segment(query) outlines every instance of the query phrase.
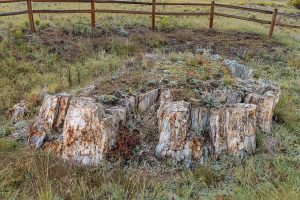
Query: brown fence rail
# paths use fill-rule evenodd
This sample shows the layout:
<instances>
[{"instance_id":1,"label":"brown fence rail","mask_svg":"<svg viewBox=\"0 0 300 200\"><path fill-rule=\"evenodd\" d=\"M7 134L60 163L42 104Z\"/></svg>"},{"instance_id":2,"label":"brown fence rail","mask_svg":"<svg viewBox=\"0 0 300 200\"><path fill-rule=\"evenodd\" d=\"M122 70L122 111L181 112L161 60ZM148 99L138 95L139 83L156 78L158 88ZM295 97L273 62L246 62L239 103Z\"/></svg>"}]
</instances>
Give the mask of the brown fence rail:
<instances>
[{"instance_id":1,"label":"brown fence rail","mask_svg":"<svg viewBox=\"0 0 300 200\"><path fill-rule=\"evenodd\" d=\"M30 27L30 32L35 33L34 14L39 13L87 13L91 14L91 25L92 29L95 29L96 20L95 15L97 13L111 13L134 14L151 15L152 21L152 30L155 31L156 15L170 15L179 16L183 15L190 16L209 16L209 28L213 28L214 16L217 16L242 20L244 20L269 25L269 38L272 37L275 26L280 26L290 28L300 29L300 26L298 25L279 23L277 20L277 15L281 15L281 16L298 18L300 15L298 14L284 13L278 12L278 9L276 8L272 11L268 10L252 8L231 5L219 4L213 1L210 3L178 3L156 2L156 0L152 0L152 2L138 2L132 1L102 0L0 0L0 4L5 3L27 2L27 10L23 11L5 12L0 13L0 16L10 16L15 15L28 14ZM82 10L35 10L32 6L32 2L47 3L51 2L60 3L88 3L92 6L90 9ZM237 10L243 10L252 12L256 12L271 15L271 20L269 21L260 19L256 19L216 12L214 9L218 7ZM156 12L156 6L197 6L210 7L210 12ZM143 5L152 7L152 11L125 10L118 10L96 9L95 4L105 4L103 3L116 4Z\"/></svg>"}]
</instances>

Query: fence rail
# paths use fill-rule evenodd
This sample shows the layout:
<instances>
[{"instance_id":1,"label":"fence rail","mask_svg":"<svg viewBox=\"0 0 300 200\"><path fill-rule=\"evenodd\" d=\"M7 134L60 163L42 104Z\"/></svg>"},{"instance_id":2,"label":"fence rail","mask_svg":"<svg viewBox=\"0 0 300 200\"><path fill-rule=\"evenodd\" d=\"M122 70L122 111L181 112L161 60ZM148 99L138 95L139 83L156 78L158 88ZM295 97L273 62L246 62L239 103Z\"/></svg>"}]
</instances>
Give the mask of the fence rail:
<instances>
[{"instance_id":1,"label":"fence rail","mask_svg":"<svg viewBox=\"0 0 300 200\"><path fill-rule=\"evenodd\" d=\"M34 15L39 13L43 14L48 13L87 13L91 14L91 26L93 30L95 29L96 19L95 17L96 13L113 13L132 14L151 15L152 21L152 30L155 31L156 25L156 15L170 15L179 16L183 15L190 16L209 16L209 28L213 28L214 16L218 16L223 17L236 19L249 21L269 25L269 38L272 37L275 26L278 26L290 28L300 29L300 25L287 24L281 23L277 21L277 16L294 17L298 18L300 15L296 14L279 12L277 8L272 11L268 10L245 7L215 3L213 0L211 3L178 3L156 2L156 0L152 0L152 2L139 2L124 0L125 1L110 0L112 1L106 0L0 0L0 4L4 3L8 3L27 2L27 10L10 12L0 12L0 16L10 16L15 15L28 14L30 27L30 32L35 33ZM49 3L53 2L58 3L88 3L91 5L90 9L78 10L68 10L64 9L58 10L53 10L33 9L32 2L41 3ZM238 10L242 10L272 15L270 21L261 19L257 19L234 15L216 12L215 11L217 7ZM210 12L157 12L156 9L157 6L197 6L210 7ZM120 4L141 5L150 6L152 7L151 11L126 10L104 9L96 9L96 4Z\"/></svg>"}]
</instances>

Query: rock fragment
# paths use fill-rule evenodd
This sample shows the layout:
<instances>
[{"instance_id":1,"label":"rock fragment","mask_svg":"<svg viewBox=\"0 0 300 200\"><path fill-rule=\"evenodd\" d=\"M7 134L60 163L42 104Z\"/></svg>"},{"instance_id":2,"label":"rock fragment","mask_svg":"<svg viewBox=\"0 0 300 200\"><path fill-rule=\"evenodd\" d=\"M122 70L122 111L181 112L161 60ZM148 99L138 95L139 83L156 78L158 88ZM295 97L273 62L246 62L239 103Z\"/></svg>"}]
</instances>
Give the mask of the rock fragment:
<instances>
[{"instance_id":1,"label":"rock fragment","mask_svg":"<svg viewBox=\"0 0 300 200\"><path fill-rule=\"evenodd\" d=\"M11 135L12 137L17 139L18 140L22 140L26 138L27 138L29 129L29 123L25 120L21 121L20 121L14 124L13 129L13 131Z\"/></svg>"},{"instance_id":2,"label":"rock fragment","mask_svg":"<svg viewBox=\"0 0 300 200\"><path fill-rule=\"evenodd\" d=\"M37 148L38 148L42 145L47 134L51 135L52 134L61 133L68 108L70 99L70 96L69 96L65 94L60 94L58 95L47 95L44 99L43 103L41 107L38 115L35 120L31 126L28 141L29 144L33 145Z\"/></svg>"},{"instance_id":3,"label":"rock fragment","mask_svg":"<svg viewBox=\"0 0 300 200\"><path fill-rule=\"evenodd\" d=\"M258 110L257 123L258 126L262 131L267 133L271 131L272 120L274 109L279 100L280 94L280 90L278 87L272 86L264 86L262 87L258 87L256 91L253 92L248 94L245 98L245 103L254 104L258 106Z\"/></svg>"},{"instance_id":4,"label":"rock fragment","mask_svg":"<svg viewBox=\"0 0 300 200\"><path fill-rule=\"evenodd\" d=\"M142 94L138 96L137 97L137 101L138 103L137 102L138 110L142 112L143 112L153 105L156 101L157 102L159 95L159 89L154 89L156 90L152 90L144 94Z\"/></svg>"},{"instance_id":5,"label":"rock fragment","mask_svg":"<svg viewBox=\"0 0 300 200\"><path fill-rule=\"evenodd\" d=\"M242 64L239 64L236 60L232 60L226 59L225 58L224 63L229 69L234 77L239 78L244 80L249 79L252 77L253 71L246 66Z\"/></svg>"},{"instance_id":6,"label":"rock fragment","mask_svg":"<svg viewBox=\"0 0 300 200\"><path fill-rule=\"evenodd\" d=\"M14 107L7 112L11 115L11 120L12 124L14 124L18 122L23 120L28 111L27 106L26 108L26 103L23 99L22 101L19 101L21 102L13 106Z\"/></svg>"}]
</instances>

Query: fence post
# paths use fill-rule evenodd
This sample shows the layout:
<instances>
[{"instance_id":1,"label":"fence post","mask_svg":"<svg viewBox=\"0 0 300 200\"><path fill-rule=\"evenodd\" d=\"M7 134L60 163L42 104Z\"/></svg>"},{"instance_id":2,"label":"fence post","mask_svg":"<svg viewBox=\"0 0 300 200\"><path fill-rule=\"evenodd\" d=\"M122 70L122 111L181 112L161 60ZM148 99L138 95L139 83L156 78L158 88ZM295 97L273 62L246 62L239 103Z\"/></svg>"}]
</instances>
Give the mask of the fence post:
<instances>
[{"instance_id":1,"label":"fence post","mask_svg":"<svg viewBox=\"0 0 300 200\"><path fill-rule=\"evenodd\" d=\"M210 16L209 23L209 28L213 28L214 14L215 5L215 1L212 1L211 4Z\"/></svg>"},{"instance_id":2,"label":"fence post","mask_svg":"<svg viewBox=\"0 0 300 200\"><path fill-rule=\"evenodd\" d=\"M94 31L96 26L95 11L95 0L91 0L91 22L92 30Z\"/></svg>"},{"instance_id":3,"label":"fence post","mask_svg":"<svg viewBox=\"0 0 300 200\"><path fill-rule=\"evenodd\" d=\"M156 0L152 0L152 31L155 31L155 23L156 19L155 21L156 13Z\"/></svg>"},{"instance_id":4,"label":"fence post","mask_svg":"<svg viewBox=\"0 0 300 200\"><path fill-rule=\"evenodd\" d=\"M35 32L35 28L33 15L32 4L31 0L27 0L27 5L29 20L30 28L30 32L33 33Z\"/></svg>"},{"instance_id":5,"label":"fence post","mask_svg":"<svg viewBox=\"0 0 300 200\"><path fill-rule=\"evenodd\" d=\"M274 29L276 22L276 21L278 10L276 7L273 12L271 24L269 30L269 39L271 39L273 34Z\"/></svg>"}]
</instances>

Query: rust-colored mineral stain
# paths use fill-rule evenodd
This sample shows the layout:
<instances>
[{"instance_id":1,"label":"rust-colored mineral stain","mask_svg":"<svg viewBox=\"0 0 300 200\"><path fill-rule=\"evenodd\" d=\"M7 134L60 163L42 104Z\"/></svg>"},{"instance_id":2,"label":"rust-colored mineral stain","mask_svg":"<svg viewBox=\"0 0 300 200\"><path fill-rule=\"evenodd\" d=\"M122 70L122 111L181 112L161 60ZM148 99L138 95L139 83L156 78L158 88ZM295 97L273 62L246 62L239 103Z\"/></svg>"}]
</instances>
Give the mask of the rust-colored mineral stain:
<instances>
[{"instance_id":1,"label":"rust-colored mineral stain","mask_svg":"<svg viewBox=\"0 0 300 200\"><path fill-rule=\"evenodd\" d=\"M193 138L192 142L191 143L190 148L192 152L192 159L195 160L199 160L201 156L202 150L202 144L200 138Z\"/></svg>"},{"instance_id":2,"label":"rust-colored mineral stain","mask_svg":"<svg viewBox=\"0 0 300 200\"><path fill-rule=\"evenodd\" d=\"M66 142L66 146L68 147L73 146L71 145L75 142L74 133L74 129L73 128L69 128L67 132Z\"/></svg>"}]
</instances>

